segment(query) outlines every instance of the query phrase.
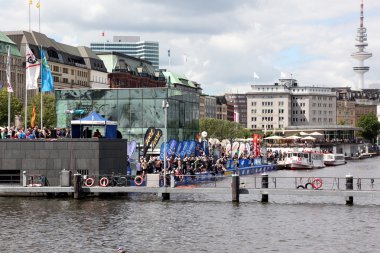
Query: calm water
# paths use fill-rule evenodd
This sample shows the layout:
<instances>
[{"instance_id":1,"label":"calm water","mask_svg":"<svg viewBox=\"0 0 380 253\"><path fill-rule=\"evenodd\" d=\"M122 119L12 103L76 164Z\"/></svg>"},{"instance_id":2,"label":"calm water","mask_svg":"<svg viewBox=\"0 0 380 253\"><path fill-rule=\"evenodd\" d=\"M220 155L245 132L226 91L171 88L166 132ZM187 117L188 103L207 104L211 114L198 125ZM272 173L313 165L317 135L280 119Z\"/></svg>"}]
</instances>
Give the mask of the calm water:
<instances>
[{"instance_id":1,"label":"calm water","mask_svg":"<svg viewBox=\"0 0 380 253\"><path fill-rule=\"evenodd\" d=\"M110 199L95 198L77 201L70 199L19 198L0 198L0 215L1 219L0 240L0 252L115 252L119 246L123 246L129 252L380 252L379 236L380 232L380 201L370 197L366 199L354 199L355 206L345 206L345 199L318 198L286 196L270 196L270 204L259 203L260 196L242 195L240 205L232 204L229 196L172 196L173 201L165 202L159 201L157 196L134 196ZM380 178L379 157L360 161L354 161L342 166L310 171L281 171L270 173L270 176L305 177L313 176L324 177L344 177L347 173L359 177L375 177ZM242 177L247 185L254 183L254 177Z\"/></svg>"}]
</instances>

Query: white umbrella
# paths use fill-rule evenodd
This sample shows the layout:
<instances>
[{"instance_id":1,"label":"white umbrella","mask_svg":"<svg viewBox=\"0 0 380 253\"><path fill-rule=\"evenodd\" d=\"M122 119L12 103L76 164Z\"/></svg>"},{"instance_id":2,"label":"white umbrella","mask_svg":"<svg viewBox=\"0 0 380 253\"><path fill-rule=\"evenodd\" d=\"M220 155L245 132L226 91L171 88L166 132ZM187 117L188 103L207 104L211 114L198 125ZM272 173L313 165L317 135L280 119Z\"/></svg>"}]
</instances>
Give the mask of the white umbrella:
<instances>
[{"instance_id":1,"label":"white umbrella","mask_svg":"<svg viewBox=\"0 0 380 253\"><path fill-rule=\"evenodd\" d=\"M280 140L285 139L283 137L274 135L272 136L270 136L263 139L267 140Z\"/></svg>"},{"instance_id":2,"label":"white umbrella","mask_svg":"<svg viewBox=\"0 0 380 253\"><path fill-rule=\"evenodd\" d=\"M298 133L302 136L310 135L308 133L304 132L302 132Z\"/></svg>"},{"instance_id":3,"label":"white umbrella","mask_svg":"<svg viewBox=\"0 0 380 253\"><path fill-rule=\"evenodd\" d=\"M290 136L289 136L284 139L291 140L296 140L301 138L301 137L294 135Z\"/></svg>"},{"instance_id":4,"label":"white umbrella","mask_svg":"<svg viewBox=\"0 0 380 253\"><path fill-rule=\"evenodd\" d=\"M306 136L308 137L301 138L301 140L309 140L313 141L317 139L311 136Z\"/></svg>"},{"instance_id":5,"label":"white umbrella","mask_svg":"<svg viewBox=\"0 0 380 253\"><path fill-rule=\"evenodd\" d=\"M323 136L324 134L317 132L312 132L314 133L310 133L309 135L316 136Z\"/></svg>"}]
</instances>

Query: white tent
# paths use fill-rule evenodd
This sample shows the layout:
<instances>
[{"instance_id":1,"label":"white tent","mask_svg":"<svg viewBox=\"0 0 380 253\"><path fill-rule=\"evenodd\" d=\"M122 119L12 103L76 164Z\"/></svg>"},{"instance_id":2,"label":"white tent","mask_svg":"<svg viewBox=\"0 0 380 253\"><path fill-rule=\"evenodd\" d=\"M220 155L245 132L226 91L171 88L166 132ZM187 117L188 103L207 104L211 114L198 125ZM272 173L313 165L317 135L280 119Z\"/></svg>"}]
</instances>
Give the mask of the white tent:
<instances>
[{"instance_id":1,"label":"white tent","mask_svg":"<svg viewBox=\"0 0 380 253\"><path fill-rule=\"evenodd\" d=\"M306 136L310 134L307 134L309 133L303 132L298 133L302 136Z\"/></svg>"}]
</instances>

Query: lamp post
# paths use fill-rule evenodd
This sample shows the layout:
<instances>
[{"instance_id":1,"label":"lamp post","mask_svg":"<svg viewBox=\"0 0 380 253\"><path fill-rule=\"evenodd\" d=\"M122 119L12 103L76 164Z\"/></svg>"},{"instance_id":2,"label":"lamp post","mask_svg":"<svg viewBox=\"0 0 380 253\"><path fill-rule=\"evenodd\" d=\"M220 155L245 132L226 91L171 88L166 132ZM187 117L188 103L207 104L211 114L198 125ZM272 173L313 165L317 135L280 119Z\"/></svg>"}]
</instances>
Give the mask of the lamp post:
<instances>
[{"instance_id":1,"label":"lamp post","mask_svg":"<svg viewBox=\"0 0 380 253\"><path fill-rule=\"evenodd\" d=\"M166 168L167 152L166 148L167 144L167 132L168 134L167 127L167 109L169 108L169 104L167 100L163 100L162 102L162 106L164 110L164 126L165 130L164 141L164 185L166 188Z\"/></svg>"}]
</instances>

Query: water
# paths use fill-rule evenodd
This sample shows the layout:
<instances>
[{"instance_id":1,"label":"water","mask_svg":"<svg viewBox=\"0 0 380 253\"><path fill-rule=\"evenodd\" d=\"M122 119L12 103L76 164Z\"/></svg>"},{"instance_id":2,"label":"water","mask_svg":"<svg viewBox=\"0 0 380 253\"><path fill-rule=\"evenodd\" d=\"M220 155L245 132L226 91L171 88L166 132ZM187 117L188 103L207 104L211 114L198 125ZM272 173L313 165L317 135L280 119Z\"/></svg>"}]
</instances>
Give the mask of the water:
<instances>
[{"instance_id":1,"label":"water","mask_svg":"<svg viewBox=\"0 0 380 253\"><path fill-rule=\"evenodd\" d=\"M209 196L205 195L171 196L173 201L165 202L157 201L158 196L146 195L134 195L129 197L115 198L89 198L84 200L32 198L0 198L0 216L1 220L0 239L0 252L117 252L117 247L122 246L129 252L350 252L379 252L378 236L380 232L380 204L378 199L354 199L355 206L345 206L345 199L317 198L294 196L269 196L271 202L265 205L259 202L260 196L241 195L241 204L230 203L230 196ZM347 174L351 174L355 177L380 177L380 171L377 165L380 161L380 157L359 161L353 161L343 166L307 171L283 171L271 172L269 176L306 177L343 177ZM249 184L255 179L251 176L242 178Z\"/></svg>"}]
</instances>

